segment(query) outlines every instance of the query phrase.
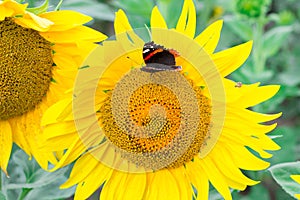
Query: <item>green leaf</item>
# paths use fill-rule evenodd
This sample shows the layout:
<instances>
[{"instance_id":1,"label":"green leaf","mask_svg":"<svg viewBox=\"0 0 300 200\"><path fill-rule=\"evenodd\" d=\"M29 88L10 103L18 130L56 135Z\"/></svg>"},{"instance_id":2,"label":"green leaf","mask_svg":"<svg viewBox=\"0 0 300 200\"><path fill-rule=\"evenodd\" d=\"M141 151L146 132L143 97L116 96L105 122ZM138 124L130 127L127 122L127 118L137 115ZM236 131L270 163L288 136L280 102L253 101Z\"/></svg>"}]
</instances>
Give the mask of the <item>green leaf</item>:
<instances>
[{"instance_id":1,"label":"green leaf","mask_svg":"<svg viewBox=\"0 0 300 200\"><path fill-rule=\"evenodd\" d=\"M3 195L2 191L0 191L0 200L6 200L6 198L4 194Z\"/></svg>"},{"instance_id":2,"label":"green leaf","mask_svg":"<svg viewBox=\"0 0 300 200\"><path fill-rule=\"evenodd\" d=\"M253 32L250 23L243 21L232 16L228 16L224 17L224 26L225 26L229 27L232 31L233 32L237 35L242 39L245 41L247 41L253 39Z\"/></svg>"},{"instance_id":3,"label":"green leaf","mask_svg":"<svg viewBox=\"0 0 300 200\"><path fill-rule=\"evenodd\" d=\"M59 186L67 180L67 175L69 172L69 167L63 168L51 173L47 172L40 168L36 161L33 158L29 160L28 155L19 149L12 156L12 158L9 164L8 172L11 178L3 178L3 190L8 199L21 199L25 200L38 199L49 200L53 200L67 198L74 194L74 188L71 188L64 190L59 189Z\"/></svg>"},{"instance_id":4,"label":"green leaf","mask_svg":"<svg viewBox=\"0 0 300 200\"><path fill-rule=\"evenodd\" d=\"M36 172L32 173L30 177L27 181L27 183L12 183L7 185L6 188L9 189L28 188L37 188L45 186L54 182L59 178L64 176L64 174L67 170L67 168L65 168L51 173L47 172L46 172L42 169L38 169Z\"/></svg>"},{"instance_id":5,"label":"green leaf","mask_svg":"<svg viewBox=\"0 0 300 200\"><path fill-rule=\"evenodd\" d=\"M283 45L287 40L288 37L292 30L293 30L291 26L279 26L281 27L276 27L270 30L264 34L263 39L263 45L265 57L267 58L276 54Z\"/></svg>"},{"instance_id":6,"label":"green leaf","mask_svg":"<svg viewBox=\"0 0 300 200\"><path fill-rule=\"evenodd\" d=\"M41 199L42 196L43 198L43 200L47 200L62 199L68 198L73 195L75 191L75 187L70 188L66 189L59 189L59 187L62 183L66 181L67 180L63 177L61 177L56 180L56 181L46 185L46 186L34 189L29 192L24 199L25 200Z\"/></svg>"},{"instance_id":7,"label":"green leaf","mask_svg":"<svg viewBox=\"0 0 300 200\"><path fill-rule=\"evenodd\" d=\"M289 194L294 197L295 194L299 194L300 192L300 184L291 179L290 175L300 175L300 162L291 162L287 163L283 163L272 166L269 170L271 173L276 182Z\"/></svg>"},{"instance_id":8,"label":"green leaf","mask_svg":"<svg viewBox=\"0 0 300 200\"><path fill-rule=\"evenodd\" d=\"M49 6L49 0L45 0L43 4L37 7L29 8L25 9L28 11L37 15L43 13L47 11Z\"/></svg>"}]
</instances>

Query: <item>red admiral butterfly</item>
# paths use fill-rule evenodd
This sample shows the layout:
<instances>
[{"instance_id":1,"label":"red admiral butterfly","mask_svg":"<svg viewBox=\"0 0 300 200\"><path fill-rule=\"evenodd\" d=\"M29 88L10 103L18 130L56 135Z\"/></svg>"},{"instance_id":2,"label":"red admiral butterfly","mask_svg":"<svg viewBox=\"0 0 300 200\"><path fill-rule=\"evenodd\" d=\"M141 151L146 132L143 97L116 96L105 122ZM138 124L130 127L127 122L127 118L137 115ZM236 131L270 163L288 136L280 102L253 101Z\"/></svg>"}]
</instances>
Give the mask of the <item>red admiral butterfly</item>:
<instances>
[{"instance_id":1,"label":"red admiral butterfly","mask_svg":"<svg viewBox=\"0 0 300 200\"><path fill-rule=\"evenodd\" d=\"M162 71L181 71L183 67L179 66L176 66L176 64L175 57L179 56L179 53L175 50L171 49L167 49L160 45L156 44L152 41L151 42L145 43L143 49L143 58L146 65L141 68L142 71L148 72L152 73Z\"/></svg>"}]
</instances>

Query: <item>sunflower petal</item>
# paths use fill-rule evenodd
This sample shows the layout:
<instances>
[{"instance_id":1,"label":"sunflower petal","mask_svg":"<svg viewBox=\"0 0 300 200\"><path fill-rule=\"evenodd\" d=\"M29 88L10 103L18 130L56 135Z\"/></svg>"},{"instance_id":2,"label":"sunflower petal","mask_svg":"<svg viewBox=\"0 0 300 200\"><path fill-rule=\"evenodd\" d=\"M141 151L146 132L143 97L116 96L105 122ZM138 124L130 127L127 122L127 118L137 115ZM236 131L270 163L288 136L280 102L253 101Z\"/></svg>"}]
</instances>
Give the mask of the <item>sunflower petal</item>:
<instances>
[{"instance_id":1,"label":"sunflower petal","mask_svg":"<svg viewBox=\"0 0 300 200\"><path fill-rule=\"evenodd\" d=\"M208 178L206 175L199 162L201 162L199 158L195 156L193 161L186 164L187 172L190 180L193 185L197 190L197 200L208 199L209 195L209 183Z\"/></svg>"},{"instance_id":2,"label":"sunflower petal","mask_svg":"<svg viewBox=\"0 0 300 200\"><path fill-rule=\"evenodd\" d=\"M180 197L180 199L192 199L192 194L193 194L192 190L192 186L191 186L189 178L185 172L186 172L185 168L182 166L175 169L171 169L169 170L173 176L176 180L178 186Z\"/></svg>"},{"instance_id":3,"label":"sunflower petal","mask_svg":"<svg viewBox=\"0 0 300 200\"><path fill-rule=\"evenodd\" d=\"M147 189L147 193L146 194L145 199L154 199L175 200L180 200L180 195L179 193L180 191L176 182L176 178L172 175L168 169L164 169L162 170L156 171L155 173L151 173L147 174L147 185L149 189Z\"/></svg>"},{"instance_id":4,"label":"sunflower petal","mask_svg":"<svg viewBox=\"0 0 300 200\"><path fill-rule=\"evenodd\" d=\"M114 24L115 32L117 40L121 41L126 45L130 45L131 43L131 42L135 44L140 46L144 44L143 40L136 35L133 30L130 24L126 15L123 10L118 10L116 13L115 21Z\"/></svg>"},{"instance_id":5,"label":"sunflower petal","mask_svg":"<svg viewBox=\"0 0 300 200\"><path fill-rule=\"evenodd\" d=\"M112 173L112 170L104 165L98 162L98 165L91 171L90 172L91 174L83 181L79 182L77 187L74 200L88 199L89 196L107 180L109 179Z\"/></svg>"},{"instance_id":6,"label":"sunflower petal","mask_svg":"<svg viewBox=\"0 0 300 200\"><path fill-rule=\"evenodd\" d=\"M201 34L197 36L194 40L200 44L206 51L208 54L212 54L217 46L220 36L223 23L223 20L218 20L205 29Z\"/></svg>"},{"instance_id":7,"label":"sunflower petal","mask_svg":"<svg viewBox=\"0 0 300 200\"><path fill-rule=\"evenodd\" d=\"M217 168L222 169L221 172L224 176L226 176L227 181L231 179L231 183L230 187L240 190L244 190L247 186L248 185L254 185L259 183L258 181L254 181L245 176L233 162L232 163L231 153L225 148L224 147L220 148L220 146L215 146L215 148L211 151L211 155L215 161L214 163L216 164Z\"/></svg>"},{"instance_id":8,"label":"sunflower petal","mask_svg":"<svg viewBox=\"0 0 300 200\"><path fill-rule=\"evenodd\" d=\"M6 8L2 6L1 5L0 3L0 21L2 21L6 18L4 17L9 17L13 15L14 12L15 11L9 8Z\"/></svg>"},{"instance_id":9,"label":"sunflower petal","mask_svg":"<svg viewBox=\"0 0 300 200\"><path fill-rule=\"evenodd\" d=\"M86 23L92 20L92 18L88 16L74 11L68 10L60 10L62 11L49 12L43 13L39 15L40 17L45 18L51 21L54 21L55 23L54 25L50 27L49 31L64 31Z\"/></svg>"},{"instance_id":10,"label":"sunflower petal","mask_svg":"<svg viewBox=\"0 0 300 200\"><path fill-rule=\"evenodd\" d=\"M196 28L196 12L194 4L192 0L185 0L184 3L181 14L176 27L176 31L180 32L192 38L194 37Z\"/></svg>"},{"instance_id":11,"label":"sunflower petal","mask_svg":"<svg viewBox=\"0 0 300 200\"><path fill-rule=\"evenodd\" d=\"M67 109L65 108L70 108L70 105L72 105L72 98L68 98L63 100L62 100L56 103L48 109L45 112L41 121L41 126L44 126L58 122L58 119L61 113L57 111L63 111ZM66 121L74 119L73 118L73 116L71 110L69 110L69 114L71 114L65 119Z\"/></svg>"},{"instance_id":12,"label":"sunflower petal","mask_svg":"<svg viewBox=\"0 0 300 200\"><path fill-rule=\"evenodd\" d=\"M44 32L49 30L50 26L54 24L54 23L47 19L43 18L40 17L32 13L28 12L26 12L24 16L16 18L15 21L16 23L24 27L36 30L40 32Z\"/></svg>"},{"instance_id":13,"label":"sunflower petal","mask_svg":"<svg viewBox=\"0 0 300 200\"><path fill-rule=\"evenodd\" d=\"M246 120L248 120L248 122L259 123L270 121L279 118L282 114L283 113L271 114L265 114L252 111L248 109L241 108L237 108L230 105L227 107L228 118L242 118Z\"/></svg>"},{"instance_id":14,"label":"sunflower petal","mask_svg":"<svg viewBox=\"0 0 300 200\"><path fill-rule=\"evenodd\" d=\"M230 200L232 199L230 191L227 184L226 179L221 173L209 156L207 156L203 159L201 159L201 165L205 172L208 177L209 180L215 188L224 198L225 199Z\"/></svg>"},{"instance_id":15,"label":"sunflower petal","mask_svg":"<svg viewBox=\"0 0 300 200\"><path fill-rule=\"evenodd\" d=\"M155 6L152 11L150 24L151 26L151 28L168 28L166 23L164 19L157 6Z\"/></svg>"},{"instance_id":16,"label":"sunflower petal","mask_svg":"<svg viewBox=\"0 0 300 200\"><path fill-rule=\"evenodd\" d=\"M88 41L101 41L107 38L105 35L97 31L87 27L83 26L79 26L62 32L56 32L58 31L52 32L41 32L40 34L47 40L54 43L75 43L79 40Z\"/></svg>"},{"instance_id":17,"label":"sunflower petal","mask_svg":"<svg viewBox=\"0 0 300 200\"><path fill-rule=\"evenodd\" d=\"M12 133L11 126L8 121L6 121L0 120L0 135L1 141L0 150L1 160L0 158L1 168L5 173L7 176L7 172L6 170L10 156L12 148L13 141L12 137Z\"/></svg>"},{"instance_id":18,"label":"sunflower petal","mask_svg":"<svg viewBox=\"0 0 300 200\"><path fill-rule=\"evenodd\" d=\"M250 41L245 43L220 52L216 53L212 55L211 56L215 64L219 70L223 78L224 77L228 75L234 71L242 65L248 57L251 51L253 41Z\"/></svg>"},{"instance_id":19,"label":"sunflower petal","mask_svg":"<svg viewBox=\"0 0 300 200\"><path fill-rule=\"evenodd\" d=\"M253 106L254 106L269 99L275 95L278 91L280 88L280 86L278 85L267 85L269 86L264 86L258 87L244 95L243 96L243 97L238 100L239 104L244 107L247 108ZM253 98L253 95L255 95L255 98Z\"/></svg>"},{"instance_id":20,"label":"sunflower petal","mask_svg":"<svg viewBox=\"0 0 300 200\"><path fill-rule=\"evenodd\" d=\"M237 167L238 165L240 169L251 170L259 170L266 169L268 166L269 168L270 163L260 159L254 155L247 149L244 147L238 146L236 145L233 147L229 145L226 146L226 147L230 153L236 155L232 157L233 161Z\"/></svg>"},{"instance_id":21,"label":"sunflower petal","mask_svg":"<svg viewBox=\"0 0 300 200\"><path fill-rule=\"evenodd\" d=\"M110 178L104 186L100 196L101 199L117 199L132 200L136 200L143 199L144 191L145 193L146 181L146 174L134 174L126 173L118 171L114 171L111 177ZM122 190L118 189L120 188L124 188ZM115 191L116 192L111 192L111 191Z\"/></svg>"},{"instance_id":22,"label":"sunflower petal","mask_svg":"<svg viewBox=\"0 0 300 200\"><path fill-rule=\"evenodd\" d=\"M27 9L28 4L20 4L14 1L1 1L0 4L0 20L4 20L5 17L13 17L15 15L19 15L24 14L26 7Z\"/></svg>"}]
</instances>

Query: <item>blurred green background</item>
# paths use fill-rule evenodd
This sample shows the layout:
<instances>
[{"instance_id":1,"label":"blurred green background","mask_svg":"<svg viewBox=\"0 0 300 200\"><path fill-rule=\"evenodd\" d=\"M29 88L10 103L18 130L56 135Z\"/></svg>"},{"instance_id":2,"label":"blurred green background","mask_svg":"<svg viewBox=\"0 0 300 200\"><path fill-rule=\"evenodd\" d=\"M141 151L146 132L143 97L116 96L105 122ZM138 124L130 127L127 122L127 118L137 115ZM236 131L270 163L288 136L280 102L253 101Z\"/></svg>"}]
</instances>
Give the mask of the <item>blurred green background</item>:
<instances>
[{"instance_id":1,"label":"blurred green background","mask_svg":"<svg viewBox=\"0 0 300 200\"><path fill-rule=\"evenodd\" d=\"M300 193L300 188L289 178L290 174L300 173L300 164L294 162L300 159L300 65L300 22L300 0L294 0L194 0L197 11L197 34L214 21L218 19L224 19L224 23L220 41L217 51L231 47L249 40L255 40L251 55L240 69L230 75L231 79L245 83L261 82L261 85L272 84L280 84L281 88L278 94L270 100L251 109L265 113L274 113L283 112L282 116L278 121L278 128L270 134L281 147L279 151L273 152L274 157L268 160L273 167L269 170L258 172L243 172L255 180L261 180L261 184L247 188L244 192L232 191L233 199L250 200L258 199L269 200L285 200L294 199L291 194L296 192ZM157 5L165 18L169 27L174 27L180 14L183 0L64 0L61 9L77 10L95 18L88 25L110 36L114 34L113 28L114 12L122 8L129 18L131 25L135 28L144 27L145 23L149 28L149 20L152 8ZM10 176L23 177L22 181L32 183L32 180L45 178L43 176L52 177L49 183L57 187L51 187L46 184L48 193L52 188L53 192L48 196L54 199L65 199L74 192L74 188L64 192L60 196L54 191L58 191L58 183L53 181L60 177L64 181L62 174L68 174L68 169L58 174L45 174L37 179L36 171L40 169L34 164L34 160L30 161L19 161L22 154L19 149L15 148L10 167L19 167L21 171ZM21 199L19 194L28 194L35 190L38 196L45 193L46 189L39 191L33 186L22 189L20 178L15 181L6 181L6 177L2 177L4 190L8 188L4 184L10 185L7 191L14 197ZM222 199L212 187L210 199ZM28 0L30 6L38 6L43 1ZM59 0L50 1L50 10L54 10ZM99 190L89 199L98 199ZM12 182L16 187L11 186Z\"/></svg>"}]
</instances>

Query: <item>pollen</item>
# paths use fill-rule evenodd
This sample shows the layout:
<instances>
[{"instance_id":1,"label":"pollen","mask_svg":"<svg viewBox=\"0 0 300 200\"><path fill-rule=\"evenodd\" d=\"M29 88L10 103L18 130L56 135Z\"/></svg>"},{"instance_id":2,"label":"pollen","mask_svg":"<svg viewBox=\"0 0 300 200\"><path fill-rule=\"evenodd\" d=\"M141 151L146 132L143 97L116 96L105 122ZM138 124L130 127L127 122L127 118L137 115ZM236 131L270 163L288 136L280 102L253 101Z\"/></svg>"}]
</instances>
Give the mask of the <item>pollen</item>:
<instances>
[{"instance_id":1,"label":"pollen","mask_svg":"<svg viewBox=\"0 0 300 200\"><path fill-rule=\"evenodd\" d=\"M192 81L187 79L178 72L167 71L154 73L153 74L136 70L129 73L116 85L115 90L110 92L99 110L99 123L110 142L120 149L124 152L123 156L138 165L155 170L165 167L170 168L175 168L184 165L184 163L191 161L195 155L199 153L201 147L205 142L205 138L209 137L209 129L211 125L211 110L210 101L207 97L203 95L202 89L194 85Z\"/></svg>"},{"instance_id":2,"label":"pollen","mask_svg":"<svg viewBox=\"0 0 300 200\"><path fill-rule=\"evenodd\" d=\"M48 91L52 76L52 68L53 64L51 47L51 43L44 39L37 31L27 28L25 28L17 24L10 18L4 18L6 19L0 22L0 102L0 120L6 120L10 118L22 115L27 112L34 109L45 97L47 92Z\"/></svg>"}]
</instances>

